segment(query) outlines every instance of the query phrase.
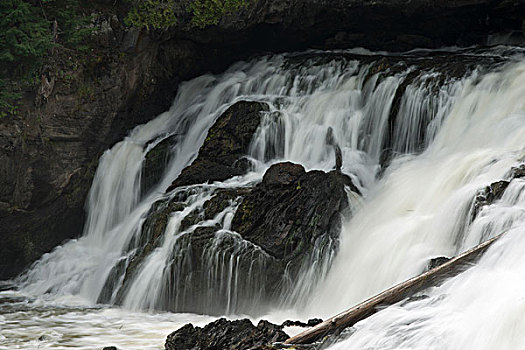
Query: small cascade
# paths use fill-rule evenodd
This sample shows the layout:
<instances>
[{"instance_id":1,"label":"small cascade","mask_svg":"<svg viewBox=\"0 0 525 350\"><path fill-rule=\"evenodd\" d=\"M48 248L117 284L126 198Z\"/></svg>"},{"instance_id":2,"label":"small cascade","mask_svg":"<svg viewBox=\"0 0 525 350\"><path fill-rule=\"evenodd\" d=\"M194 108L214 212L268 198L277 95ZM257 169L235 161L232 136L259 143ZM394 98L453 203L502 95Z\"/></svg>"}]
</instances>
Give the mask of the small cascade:
<instances>
[{"instance_id":1,"label":"small cascade","mask_svg":"<svg viewBox=\"0 0 525 350\"><path fill-rule=\"evenodd\" d=\"M500 65L501 59L490 56L476 64L462 64L463 57L458 54L454 73L449 72L449 56L365 56L349 53L311 53L270 56L236 64L220 76L205 75L181 85L171 109L134 131L102 156L87 203L88 217L83 237L66 243L43 257L17 281L26 293L77 294L92 303L118 304L133 310L164 310L213 314L262 314L274 308L294 308L316 316L327 313L420 270L430 255L455 253L454 243L466 228L444 220L448 217L468 216L474 191L488 180L501 175L501 169L516 157L489 152L470 157L453 147L463 131L473 134L491 126L480 105L499 92L484 78L486 71ZM283 247L308 246L303 257L288 256L289 251L276 253L259 240L256 229L245 223L251 213L245 202L257 193L276 199L273 185L265 184L263 176L275 164L286 161L303 165L296 178L311 182L292 182L277 186L295 199L295 189L310 201L316 189L302 187L310 183L320 188L318 175L328 177L344 190L344 203L336 202L334 219L322 217L316 209L303 214L304 232L323 225L329 228L304 243L296 233ZM198 157L199 149L213 137L209 132L219 118L239 101L256 101L267 105L245 154L250 163L244 174L211 183L191 183L172 188L170 184ZM333 170L336 146L342 151L342 175ZM430 211L447 202L456 203L434 217ZM470 137L463 139L467 151L478 145ZM474 124L469 117L480 114L479 127L468 128ZM463 190L450 176L464 182L473 181ZM344 223L340 239L341 215L354 218ZM333 130L332 145L327 142L327 130ZM445 235L437 232L438 228L452 226ZM495 73L500 85L508 82ZM441 223L431 230L426 226L434 222ZM376 278L370 282L370 271L376 271ZM417 236L414 232L425 229L425 235ZM388 254L394 249L402 249L400 254ZM483 164L489 177L479 169ZM497 161L498 170L489 165Z\"/></svg>"},{"instance_id":2,"label":"small cascade","mask_svg":"<svg viewBox=\"0 0 525 350\"><path fill-rule=\"evenodd\" d=\"M525 216L525 180L518 178L511 181L502 198L483 208L469 229L467 236L470 242L475 242L486 237L493 237L505 231L504 236L483 255L477 264L465 272L447 281L443 285L428 291L420 297L407 300L385 310L359 323L350 330L351 337L330 347L331 350L368 348L373 349L409 348L414 349L493 349L497 348L518 349L523 347L523 332L525 324L520 314L524 306L521 296L525 290L523 275L524 264L523 260Z\"/></svg>"}]
</instances>

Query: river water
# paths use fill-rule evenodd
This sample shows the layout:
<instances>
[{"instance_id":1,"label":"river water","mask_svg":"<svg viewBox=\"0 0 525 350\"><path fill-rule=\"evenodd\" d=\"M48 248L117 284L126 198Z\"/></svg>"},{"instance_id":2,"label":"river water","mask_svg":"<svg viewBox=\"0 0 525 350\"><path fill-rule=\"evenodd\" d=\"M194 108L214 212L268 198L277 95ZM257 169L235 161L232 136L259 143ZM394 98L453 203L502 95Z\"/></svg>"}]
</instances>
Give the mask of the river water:
<instances>
[{"instance_id":1,"label":"river water","mask_svg":"<svg viewBox=\"0 0 525 350\"><path fill-rule=\"evenodd\" d=\"M502 199L483 209L472 222L473 201L478 191L498 180L511 178L511 169L525 161L525 61L521 49L501 46L495 48L379 55L362 50L333 53L314 52L266 57L236 64L220 76L202 76L182 85L170 110L132 132L102 156L87 203L88 217L83 237L68 242L43 257L0 295L0 349L78 348L96 349L113 344L121 349L161 349L166 335L189 321L200 326L221 315L247 315L255 320L264 317L276 322L289 318L328 317L424 270L430 258L455 255L503 231L508 233L484 255L477 265L414 301L399 303L354 326L349 337L332 346L336 349L525 349L525 323L520 316L524 307L525 267L520 248L525 242L525 207L524 180L513 179ZM349 175L364 195L361 199L349 193L354 215L345 219L338 245L328 254L316 257L315 268L304 269L302 277L277 300L257 302L258 279L240 275L231 262L211 254L206 263L221 272L211 279L209 297L194 301L201 311L208 308L215 317L176 312L185 306L170 299L183 300L184 287L175 287L166 301L166 285L179 285L164 272L175 254L184 254L181 237L192 233L181 228L182 215L198 209L219 188L252 186L260 181L267 167L283 159L303 164L307 169L330 170L333 166L333 149L324 142L327 128L331 126L343 153L343 172ZM254 138L249 155L254 165L251 173L223 182L187 188L186 210L170 217L161 245L144 260L133 280L125 287L121 264L129 264L137 250L136 240L153 203L178 194L164 191L185 166L195 158L209 128L222 112L239 100L262 101L271 107ZM151 148L173 134L179 137L161 179L148 194L140 190L144 157ZM200 222L196 226L219 225L224 234L236 237L229 229L236 202L212 220ZM240 258L246 243L238 237L231 255ZM453 73L447 62L464 67Z\"/></svg>"}]
</instances>

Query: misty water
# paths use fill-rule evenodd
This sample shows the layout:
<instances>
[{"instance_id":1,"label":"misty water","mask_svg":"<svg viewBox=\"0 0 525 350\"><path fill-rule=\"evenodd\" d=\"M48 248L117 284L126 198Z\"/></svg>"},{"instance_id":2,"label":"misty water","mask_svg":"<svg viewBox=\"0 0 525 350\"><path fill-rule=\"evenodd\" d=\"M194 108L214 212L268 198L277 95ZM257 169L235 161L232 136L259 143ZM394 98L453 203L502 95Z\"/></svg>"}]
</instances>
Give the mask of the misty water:
<instances>
[{"instance_id":1,"label":"misty water","mask_svg":"<svg viewBox=\"0 0 525 350\"><path fill-rule=\"evenodd\" d=\"M504 46L489 48L433 52L416 51L403 54L371 53L363 49L341 52L313 52L270 56L238 63L219 76L206 75L182 84L170 109L145 125L139 126L101 157L86 206L88 216L83 236L56 248L0 292L0 349L98 349L112 344L121 349L162 349L166 335L188 322L201 326L222 315L280 322L287 319L327 318L425 270L430 258L455 256L502 232L507 232L472 268L427 291L423 297L398 303L355 325L331 349L525 349L523 310L525 306L525 197L525 179L512 179L512 170L525 162L525 60L521 49ZM231 230L231 221L239 202L234 202L211 220L204 220L186 229L180 224L186 215L198 209L219 189L249 187L259 182L270 165L285 160L301 164L307 169L331 170L334 166L333 148L326 144L326 130L331 127L343 154L342 172L350 176L364 197L348 191L352 213L344 221L339 240L305 258L300 278L291 285L283 285L280 297L270 301L260 297L260 271L265 271L264 253ZM269 107L250 146L251 172L227 181L188 186L165 193L166 188L195 157L214 121L233 103L244 100L266 102ZM209 271L206 296L189 299L185 284L173 279L172 270L183 276L185 266L173 264L173 256L185 256L185 238L198 227L217 226L221 227L203 262ZM160 245L145 258L130 282L123 272L137 252L142 227L154 203L184 194L185 209L170 216ZM145 193L140 187L145 155L163 140L174 135L178 137L163 175L154 188ZM476 193L495 181L512 180L501 199L482 209L472 221ZM254 258L253 270L247 276L235 261ZM462 67L460 73L451 71L443 62ZM189 302L199 314L187 312ZM229 242L228 250L221 250L222 242ZM403 95L395 97L402 85Z\"/></svg>"}]
</instances>

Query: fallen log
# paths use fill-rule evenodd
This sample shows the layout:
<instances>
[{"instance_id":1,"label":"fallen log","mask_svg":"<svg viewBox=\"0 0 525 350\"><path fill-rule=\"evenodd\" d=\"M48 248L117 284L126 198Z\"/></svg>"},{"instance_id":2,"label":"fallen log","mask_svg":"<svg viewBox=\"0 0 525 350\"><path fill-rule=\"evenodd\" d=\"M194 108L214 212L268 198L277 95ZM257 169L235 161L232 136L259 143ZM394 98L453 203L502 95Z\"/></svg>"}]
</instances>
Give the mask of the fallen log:
<instances>
[{"instance_id":1,"label":"fallen log","mask_svg":"<svg viewBox=\"0 0 525 350\"><path fill-rule=\"evenodd\" d=\"M307 344L312 343L327 335L332 334L345 328L349 327L373 314L378 311L378 308L392 305L414 294L432 286L438 285L448 277L458 273L472 263L492 245L497 240L505 233L503 233L493 238L484 242L441 265L397 285L317 325L301 333L286 340L284 344Z\"/></svg>"}]
</instances>

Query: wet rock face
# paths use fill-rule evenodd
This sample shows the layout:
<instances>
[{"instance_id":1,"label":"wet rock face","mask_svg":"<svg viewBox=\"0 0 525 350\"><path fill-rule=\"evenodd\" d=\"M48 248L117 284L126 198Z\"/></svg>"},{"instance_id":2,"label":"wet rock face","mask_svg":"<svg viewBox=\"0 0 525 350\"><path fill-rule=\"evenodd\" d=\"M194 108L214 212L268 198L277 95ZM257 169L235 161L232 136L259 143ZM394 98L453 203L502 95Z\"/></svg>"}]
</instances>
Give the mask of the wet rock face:
<instances>
[{"instance_id":1,"label":"wet rock face","mask_svg":"<svg viewBox=\"0 0 525 350\"><path fill-rule=\"evenodd\" d=\"M210 350L227 349L232 350L261 349L267 349L269 345L275 342L281 342L287 339L288 335L282 331L280 327L265 321L260 321L256 327L247 319L232 321L228 321L223 318L204 326L204 328L195 327L191 324L188 324L176 331L172 333L167 337L165 345L165 350Z\"/></svg>"},{"instance_id":2,"label":"wet rock face","mask_svg":"<svg viewBox=\"0 0 525 350\"><path fill-rule=\"evenodd\" d=\"M479 191L474 199L472 210L472 221L476 218L484 207L490 205L496 201L502 198L505 191L508 187L510 183L513 179L521 178L525 177L525 164L521 164L520 166L514 167L508 172L507 176L508 180L501 180L493 183Z\"/></svg>"},{"instance_id":3,"label":"wet rock face","mask_svg":"<svg viewBox=\"0 0 525 350\"><path fill-rule=\"evenodd\" d=\"M177 281L166 286L154 308L182 312L200 312L215 315L236 312L259 315L258 305L275 305L293 286L303 267L313 257L322 258L335 252L343 213L349 209L346 187L358 192L348 177L338 172L306 171L302 165L286 162L273 165L266 172L261 183L252 188L232 188L216 189L204 203L192 210L186 210L189 196L200 191L211 191L200 187L190 189L178 188L167 199L154 203L142 228L142 232L137 241L130 244L130 256L115 266L108 279L99 300L103 303L115 302L122 303L138 272L149 254L162 244L169 218L180 214L179 238L173 244L172 261L165 272L169 280ZM225 229L223 215L230 212L231 230ZM117 276L123 276L121 287L114 282L120 280Z\"/></svg>"},{"instance_id":4,"label":"wet rock face","mask_svg":"<svg viewBox=\"0 0 525 350\"><path fill-rule=\"evenodd\" d=\"M177 143L179 139L178 135L173 135L166 138L160 142L147 153L142 170L141 179L141 188L142 194L145 194L161 179L166 166L170 160L170 151Z\"/></svg>"},{"instance_id":5,"label":"wet rock face","mask_svg":"<svg viewBox=\"0 0 525 350\"><path fill-rule=\"evenodd\" d=\"M259 246L270 255L282 261L284 265L306 254L311 251L316 240L323 236L337 238L339 233L342 213L348 208L347 195L345 191L345 186L349 186L354 192L360 193L347 176L334 171L327 173L320 171L314 171L306 172L301 165L286 162L273 165L268 169L261 183L255 187L253 191L244 198L235 215L232 222L232 229L237 232L245 239Z\"/></svg>"},{"instance_id":6,"label":"wet rock face","mask_svg":"<svg viewBox=\"0 0 525 350\"><path fill-rule=\"evenodd\" d=\"M168 191L180 186L217 181L223 181L232 177L244 174L248 170L247 164L241 160L248 152L251 140L261 122L262 112L270 110L265 103L241 101L233 105L223 113L208 132L206 140L200 149L198 156L190 166L186 167L170 187Z\"/></svg>"},{"instance_id":7,"label":"wet rock face","mask_svg":"<svg viewBox=\"0 0 525 350\"><path fill-rule=\"evenodd\" d=\"M426 271L432 270L433 269L449 261L452 258L441 256L439 257L433 258L429 260L427 264Z\"/></svg>"},{"instance_id":8,"label":"wet rock face","mask_svg":"<svg viewBox=\"0 0 525 350\"><path fill-rule=\"evenodd\" d=\"M501 199L505 191L510 183L510 181L501 180L490 185L479 191L475 198L472 216L472 220L474 220L482 209L482 208L491 204L497 200Z\"/></svg>"}]
</instances>

